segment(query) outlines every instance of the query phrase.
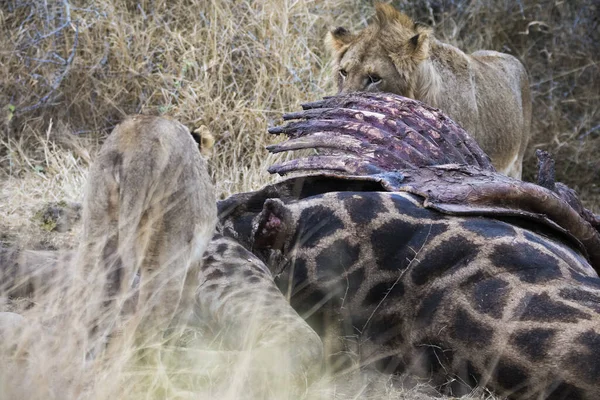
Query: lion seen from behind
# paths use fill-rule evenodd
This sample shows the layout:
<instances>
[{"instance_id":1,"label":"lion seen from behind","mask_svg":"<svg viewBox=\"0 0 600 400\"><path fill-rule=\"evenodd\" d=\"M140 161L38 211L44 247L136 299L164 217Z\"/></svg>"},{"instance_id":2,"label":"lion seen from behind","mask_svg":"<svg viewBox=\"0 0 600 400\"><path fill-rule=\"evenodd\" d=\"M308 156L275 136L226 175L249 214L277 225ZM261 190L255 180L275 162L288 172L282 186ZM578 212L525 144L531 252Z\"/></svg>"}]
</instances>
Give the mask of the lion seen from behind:
<instances>
[{"instance_id":1,"label":"lion seen from behind","mask_svg":"<svg viewBox=\"0 0 600 400\"><path fill-rule=\"evenodd\" d=\"M216 195L205 161L189 130L181 123L165 118L137 115L127 118L115 128L105 141L89 170L83 206L83 230L79 238L79 246L73 251L39 251L22 249L19 245L0 248L0 304L5 304L0 310L0 358L9 366L0 377L0 385L9 398L48 398L50 392L59 390L61 398L89 398L100 389L109 398L115 398L111 391L122 392L120 380L111 377L137 365L165 365L164 349L190 331L203 255L213 235L217 221ZM51 385L23 385L38 378L52 381Z\"/></svg>"},{"instance_id":2,"label":"lion seen from behind","mask_svg":"<svg viewBox=\"0 0 600 400\"><path fill-rule=\"evenodd\" d=\"M138 115L126 118L106 140L89 174L83 211L83 236L75 261L78 268L85 275L83 279L94 279L93 285L105 281L102 297L117 307L107 307L113 315L91 310L91 316L106 315L103 321L97 321L99 337L111 335L113 322L130 300L134 280L139 274L139 298L134 325L144 336L153 332L160 333L176 319L187 318L180 313L190 313L197 284L196 279L204 252L213 234L217 219L215 193L203 159L188 129L177 121L155 117Z\"/></svg>"}]
</instances>

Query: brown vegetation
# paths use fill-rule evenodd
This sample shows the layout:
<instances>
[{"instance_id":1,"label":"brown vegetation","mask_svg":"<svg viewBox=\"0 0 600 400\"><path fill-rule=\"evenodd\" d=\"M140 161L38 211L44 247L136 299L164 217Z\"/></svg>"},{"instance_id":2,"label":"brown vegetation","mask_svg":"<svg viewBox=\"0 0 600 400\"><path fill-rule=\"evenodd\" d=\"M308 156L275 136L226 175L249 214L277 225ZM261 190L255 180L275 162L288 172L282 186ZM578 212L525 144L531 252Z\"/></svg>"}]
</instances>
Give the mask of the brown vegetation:
<instances>
[{"instance_id":1,"label":"brown vegetation","mask_svg":"<svg viewBox=\"0 0 600 400\"><path fill-rule=\"evenodd\" d=\"M373 6L356 0L348 2L221 2L151 1L133 2L117 0L88 3L53 0L46 2L11 0L0 11L0 26L2 30L0 61L2 123L0 161L3 171L14 175L33 168L44 169L46 165L34 135L56 137L60 131L87 139L104 136L124 115L134 113L167 114L190 126L206 125L216 137L214 175L222 194L248 189L268 180L264 167L273 160L264 152L265 130L284 111L294 110L300 102L313 100L334 91L322 42L327 30L339 24L360 30L374 13ZM599 202L600 162L595 154L600 147L600 68L598 61L600 46L598 6L594 0L525 2L422 0L414 2L397 1L392 4L420 21L434 25L438 38L467 50L490 49L511 53L523 61L529 71L533 98L533 139L526 157L525 179L533 180L535 172L534 147L549 150L557 159L558 179L580 190L590 205Z\"/></svg>"}]
</instances>

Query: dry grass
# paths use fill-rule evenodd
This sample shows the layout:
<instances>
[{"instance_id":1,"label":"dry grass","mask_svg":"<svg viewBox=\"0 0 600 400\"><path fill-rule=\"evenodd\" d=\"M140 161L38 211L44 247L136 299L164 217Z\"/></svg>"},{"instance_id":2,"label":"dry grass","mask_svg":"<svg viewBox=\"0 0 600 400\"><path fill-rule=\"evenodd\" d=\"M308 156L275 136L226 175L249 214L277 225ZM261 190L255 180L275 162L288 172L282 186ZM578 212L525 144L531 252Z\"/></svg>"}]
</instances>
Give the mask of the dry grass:
<instances>
[{"instance_id":1,"label":"dry grass","mask_svg":"<svg viewBox=\"0 0 600 400\"><path fill-rule=\"evenodd\" d=\"M299 104L334 92L322 40L327 29L340 24L353 29L363 27L373 11L371 3L360 1L267 0L260 2L189 0L102 0L98 1L52 0L7 0L0 8L0 189L1 240L25 242L28 247L68 247L76 241L77 231L64 234L43 234L31 218L45 201L80 199L88 165L104 136L128 113L167 114L190 126L207 125L217 139L211 170L221 196L256 188L272 179L265 171L275 158L263 149L272 139L264 132L286 111L298 109ZM598 6L594 0L486 1L421 0L393 2L398 7L435 26L438 37L470 51L483 48L508 51L521 59L530 72L534 102L534 137L524 173L528 180L535 176L534 148L542 147L557 155L559 179L578 189L589 206L600 212L600 91ZM23 343L30 334L33 339L33 360L26 374L12 373L6 358L1 360L0 389L1 398L135 398L160 397L179 398L243 398L249 394L234 378L249 373L248 367L198 362L178 377L163 368L143 368L130 360L134 349L125 350L120 358L91 365L81 360L82 325L75 320L57 325L80 307L80 299L65 299L57 294L47 298L45 306L22 310L28 319L27 334L17 340ZM419 398L416 393L401 394L388 378L370 378L358 374L331 382L326 379L310 391L310 398ZM201 341L195 348L200 361L210 359L210 345ZM273 385L267 391L271 398L285 398L286 388Z\"/></svg>"},{"instance_id":2,"label":"dry grass","mask_svg":"<svg viewBox=\"0 0 600 400\"><path fill-rule=\"evenodd\" d=\"M273 161L263 148L269 140L264 128L277 122L282 111L297 109L299 104L334 92L321 40L328 28L338 25L360 29L374 12L370 3L358 1L282 1L246 2L204 1L140 1L109 0L89 2L11 0L0 12L0 27L5 33L0 40L0 73L3 77L0 99L2 126L0 156L1 170L17 175L46 164L32 137L47 131L51 121L62 124L67 131L88 138L102 138L124 115L134 113L167 114L191 126L206 124L218 139L213 174L222 195L255 187L269 179L264 167ZM600 162L595 155L600 146L600 86L598 6L594 0L560 1L497 1L422 0L393 2L416 18L435 25L437 36L468 51L484 48L509 52L520 58L529 70L534 101L533 140L526 163L525 178L532 180L535 175L534 148L546 148L558 158L559 179L579 190L590 205L598 209L600 202Z\"/></svg>"},{"instance_id":3,"label":"dry grass","mask_svg":"<svg viewBox=\"0 0 600 400\"><path fill-rule=\"evenodd\" d=\"M4 140L11 142L1 151L4 170L17 174L43 162L28 140L35 132L45 132L51 119L67 125L72 132L80 135L105 134L126 115L133 113L167 114L191 126L205 124L217 137L213 170L222 194L253 188L267 179L265 168L271 161L263 147L269 139L265 133L267 126L273 124L284 110L297 109L300 102L316 99L331 91L328 86L328 72L324 69L321 38L344 2L290 2L272 1L251 3L198 1L150 2L104 1L89 9L70 8L70 25L63 27L65 10L62 1L51 1L47 7L38 2L19 2L4 11L1 21L5 32L11 32L2 45L1 71L6 77L3 103L15 106L13 111L5 110ZM26 154L14 152L15 142L30 149ZM42 38L59 28L59 33ZM26 19L32 11L35 17Z\"/></svg>"}]
</instances>

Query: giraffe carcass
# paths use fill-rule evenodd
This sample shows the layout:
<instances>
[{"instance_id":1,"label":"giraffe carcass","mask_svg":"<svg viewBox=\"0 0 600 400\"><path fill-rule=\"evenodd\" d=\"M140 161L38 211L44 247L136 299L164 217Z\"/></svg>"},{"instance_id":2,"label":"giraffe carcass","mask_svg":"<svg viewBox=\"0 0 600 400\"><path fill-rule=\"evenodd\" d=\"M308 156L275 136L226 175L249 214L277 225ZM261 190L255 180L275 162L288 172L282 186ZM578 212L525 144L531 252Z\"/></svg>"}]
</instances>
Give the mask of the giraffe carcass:
<instances>
[{"instance_id":1,"label":"giraffe carcass","mask_svg":"<svg viewBox=\"0 0 600 400\"><path fill-rule=\"evenodd\" d=\"M511 398L597 398L600 394L600 281L598 277L600 242L597 217L581 207L571 207L562 193L495 174L486 156L459 127L436 110L394 95L357 94L335 97L307 105L307 110L283 118L304 119L270 131L291 135L293 140L269 147L273 151L319 148L320 154L274 166L270 172L311 171L312 175L297 176L254 192L235 195L219 204L220 220L224 235L233 237L265 262L283 293L291 293L290 302L318 333L333 332L341 339L332 352L351 349L359 354L362 363L390 372L411 372L456 395L480 384Z\"/></svg>"}]
</instances>

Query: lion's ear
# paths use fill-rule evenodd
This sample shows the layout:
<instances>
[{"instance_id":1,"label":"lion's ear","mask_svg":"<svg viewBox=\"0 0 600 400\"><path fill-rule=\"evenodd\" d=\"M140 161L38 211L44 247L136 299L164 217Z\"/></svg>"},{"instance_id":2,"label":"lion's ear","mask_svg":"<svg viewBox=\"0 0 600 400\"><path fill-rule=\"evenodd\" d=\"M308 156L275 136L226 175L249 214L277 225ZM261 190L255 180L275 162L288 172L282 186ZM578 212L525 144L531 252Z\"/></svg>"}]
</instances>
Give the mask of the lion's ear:
<instances>
[{"instance_id":1,"label":"lion's ear","mask_svg":"<svg viewBox=\"0 0 600 400\"><path fill-rule=\"evenodd\" d=\"M418 46L420 37L420 34L417 34L414 36L409 40L412 47L415 48Z\"/></svg>"},{"instance_id":2,"label":"lion's ear","mask_svg":"<svg viewBox=\"0 0 600 400\"><path fill-rule=\"evenodd\" d=\"M429 53L429 41L431 32L432 32L430 28L420 24L415 24L415 28L416 34L409 39L409 45L412 50L414 59L423 60L428 57Z\"/></svg>"},{"instance_id":3,"label":"lion's ear","mask_svg":"<svg viewBox=\"0 0 600 400\"><path fill-rule=\"evenodd\" d=\"M329 32L325 40L327 46L332 53L337 53L341 51L350 44L355 37L352 33L345 28L339 27Z\"/></svg>"},{"instance_id":4,"label":"lion's ear","mask_svg":"<svg viewBox=\"0 0 600 400\"><path fill-rule=\"evenodd\" d=\"M212 149L215 143L215 139L208 128L204 125L202 125L191 132L194 139L198 145L201 153L205 156L210 156L212 152Z\"/></svg>"}]
</instances>

